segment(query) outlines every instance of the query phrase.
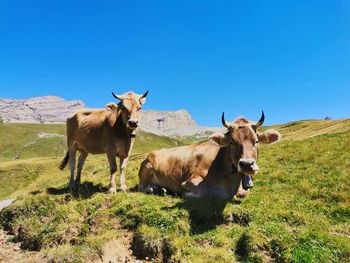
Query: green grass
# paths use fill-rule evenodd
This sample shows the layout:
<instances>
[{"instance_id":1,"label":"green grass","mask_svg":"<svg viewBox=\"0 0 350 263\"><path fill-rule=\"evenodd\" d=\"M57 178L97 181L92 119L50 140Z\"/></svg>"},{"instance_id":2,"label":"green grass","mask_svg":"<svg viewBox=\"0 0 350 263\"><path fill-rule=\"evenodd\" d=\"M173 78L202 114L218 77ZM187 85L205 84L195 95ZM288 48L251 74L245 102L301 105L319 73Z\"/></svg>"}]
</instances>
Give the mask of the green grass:
<instances>
[{"instance_id":1,"label":"green grass","mask_svg":"<svg viewBox=\"0 0 350 263\"><path fill-rule=\"evenodd\" d=\"M104 242L122 235L126 228L134 233L134 251L140 258L146 255L159 261L188 262L350 262L350 150L350 133L347 129L348 120L336 121L305 121L279 126L286 139L277 144L261 148L259 163L261 170L254 180L255 186L248 198L227 203L218 199L189 200L168 196L162 197L144 194L133 191L111 195L106 192L108 184L108 166L105 156L89 156L82 175L83 184L79 195L73 197L67 190L68 170L58 171L56 167L61 158L53 155L34 159L4 160L0 164L0 176L1 198L18 197L17 202L0 212L0 225L16 234L15 239L22 242L23 248L37 250L46 260L77 261L100 257ZM162 147L169 147L183 142L149 134L138 136L135 151L127 170L127 183L132 189L137 186L137 171L145 152ZM334 126L341 132L336 133ZM45 147L51 147L49 142Z\"/></svg>"},{"instance_id":2,"label":"green grass","mask_svg":"<svg viewBox=\"0 0 350 263\"><path fill-rule=\"evenodd\" d=\"M66 139L65 135L66 131L65 125L61 124L0 124L0 160L21 159L44 157L60 157L64 156L66 149ZM134 148L133 154L141 154L158 148L179 146L185 143L180 139L174 139L141 131L138 131L137 138ZM47 138L42 138L43 134L45 136L50 136Z\"/></svg>"}]
</instances>

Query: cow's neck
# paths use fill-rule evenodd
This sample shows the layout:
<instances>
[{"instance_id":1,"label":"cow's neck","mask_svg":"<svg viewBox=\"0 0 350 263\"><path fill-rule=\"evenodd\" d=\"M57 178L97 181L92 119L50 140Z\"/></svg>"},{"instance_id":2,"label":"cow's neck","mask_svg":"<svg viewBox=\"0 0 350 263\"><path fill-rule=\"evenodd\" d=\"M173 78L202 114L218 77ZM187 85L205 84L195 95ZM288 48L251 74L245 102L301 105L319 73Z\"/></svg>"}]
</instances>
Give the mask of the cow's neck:
<instances>
[{"instance_id":1,"label":"cow's neck","mask_svg":"<svg viewBox=\"0 0 350 263\"><path fill-rule=\"evenodd\" d=\"M220 149L215 160L214 161L216 169L215 178L221 177L221 182L224 182L225 188L226 186L228 196L231 198L237 193L240 183L240 178L238 175L236 166L232 163L231 153L230 150L229 146Z\"/></svg>"},{"instance_id":2,"label":"cow's neck","mask_svg":"<svg viewBox=\"0 0 350 263\"><path fill-rule=\"evenodd\" d=\"M117 137L123 137L124 140L126 136L129 140L131 136L130 137L131 132L126 126L123 121L122 116L122 110L118 110L116 114L117 114L116 119L116 121L113 128L114 128L114 132Z\"/></svg>"},{"instance_id":3,"label":"cow's neck","mask_svg":"<svg viewBox=\"0 0 350 263\"><path fill-rule=\"evenodd\" d=\"M227 147L220 148L220 149L214 161L216 167L220 167L220 174L223 176L230 176L230 175L232 172L232 164L233 166L231 159L229 146Z\"/></svg>"}]
</instances>

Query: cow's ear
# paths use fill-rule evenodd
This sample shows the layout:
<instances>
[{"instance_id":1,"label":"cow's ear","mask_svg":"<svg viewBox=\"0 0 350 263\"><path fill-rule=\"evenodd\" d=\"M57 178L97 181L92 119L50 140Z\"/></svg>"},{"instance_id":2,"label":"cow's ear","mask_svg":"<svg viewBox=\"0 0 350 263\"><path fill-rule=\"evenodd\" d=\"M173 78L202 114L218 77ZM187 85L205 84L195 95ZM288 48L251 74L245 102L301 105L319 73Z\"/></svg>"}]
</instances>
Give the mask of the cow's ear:
<instances>
[{"instance_id":1,"label":"cow's ear","mask_svg":"<svg viewBox=\"0 0 350 263\"><path fill-rule=\"evenodd\" d=\"M210 136L209 141L217 144L221 146L227 146L228 142L227 136L225 136L225 134L218 132L216 132Z\"/></svg>"},{"instance_id":2,"label":"cow's ear","mask_svg":"<svg viewBox=\"0 0 350 263\"><path fill-rule=\"evenodd\" d=\"M142 106L146 101L146 97L144 97L140 99L140 102Z\"/></svg>"},{"instance_id":3,"label":"cow's ear","mask_svg":"<svg viewBox=\"0 0 350 263\"><path fill-rule=\"evenodd\" d=\"M264 144L269 144L277 142L281 139L282 136L281 135L279 132L273 129L269 129L262 133L258 132L258 137L259 143Z\"/></svg>"},{"instance_id":4,"label":"cow's ear","mask_svg":"<svg viewBox=\"0 0 350 263\"><path fill-rule=\"evenodd\" d=\"M116 111L118 109L118 105L116 103L110 102L112 103L108 103L106 106L106 109L112 111Z\"/></svg>"}]
</instances>

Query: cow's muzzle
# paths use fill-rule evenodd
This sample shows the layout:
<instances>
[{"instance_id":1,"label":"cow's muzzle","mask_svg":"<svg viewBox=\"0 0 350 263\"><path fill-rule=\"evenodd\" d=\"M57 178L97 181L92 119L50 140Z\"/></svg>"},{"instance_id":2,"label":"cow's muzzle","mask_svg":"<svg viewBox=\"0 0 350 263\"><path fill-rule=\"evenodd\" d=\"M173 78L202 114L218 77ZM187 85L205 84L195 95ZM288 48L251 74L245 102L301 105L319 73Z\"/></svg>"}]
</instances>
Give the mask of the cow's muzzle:
<instances>
[{"instance_id":1,"label":"cow's muzzle","mask_svg":"<svg viewBox=\"0 0 350 263\"><path fill-rule=\"evenodd\" d=\"M139 125L138 120L136 120L130 119L128 122L128 128L133 129L139 128L138 127Z\"/></svg>"},{"instance_id":2,"label":"cow's muzzle","mask_svg":"<svg viewBox=\"0 0 350 263\"><path fill-rule=\"evenodd\" d=\"M239 163L238 164L238 171L250 176L253 175L254 175L258 172L259 168L255 160L253 159L240 159Z\"/></svg>"}]
</instances>

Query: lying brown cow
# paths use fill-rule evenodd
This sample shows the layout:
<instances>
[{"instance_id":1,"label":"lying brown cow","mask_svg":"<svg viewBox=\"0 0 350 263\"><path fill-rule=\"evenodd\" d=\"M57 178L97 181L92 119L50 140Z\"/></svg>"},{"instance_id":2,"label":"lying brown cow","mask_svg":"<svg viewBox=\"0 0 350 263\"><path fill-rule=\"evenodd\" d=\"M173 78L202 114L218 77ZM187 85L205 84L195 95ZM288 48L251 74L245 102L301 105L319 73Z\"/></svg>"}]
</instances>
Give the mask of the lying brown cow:
<instances>
[{"instance_id":1,"label":"lying brown cow","mask_svg":"<svg viewBox=\"0 0 350 263\"><path fill-rule=\"evenodd\" d=\"M133 92L129 92L122 95L116 95L112 93L114 97L121 101L117 104L113 103L108 104L106 109L91 109L79 111L67 119L67 136L68 152L59 167L62 171L69 161L71 174L69 184L70 188L75 190L79 187L81 179L81 172L88 153L97 154L107 153L110 169L110 179L109 192L116 193L115 174L117 170L116 156L120 158L120 184L121 190L126 191L127 187L125 183L125 171L128 159L134 143L135 137L135 130L139 125L140 109L145 102L148 91L142 95L138 95ZM77 150L80 152L77 169L77 176L74 182L74 174Z\"/></svg>"},{"instance_id":2,"label":"lying brown cow","mask_svg":"<svg viewBox=\"0 0 350 263\"><path fill-rule=\"evenodd\" d=\"M150 153L141 165L139 172L139 190L145 192L150 193L159 187L167 189L174 193L183 194L187 196L201 197L211 195L227 198L231 198L236 195L240 186L243 175L253 176L258 173L257 156L258 154L257 143L266 144L277 142L281 137L280 133L274 130L268 130L263 133L257 132L257 128L263 124L264 118L264 112L256 125L242 117L235 120L232 124L225 122L224 113L222 115L222 123L227 129L226 134L218 133L213 134L210 141L206 143L175 148L157 150Z\"/></svg>"}]
</instances>

